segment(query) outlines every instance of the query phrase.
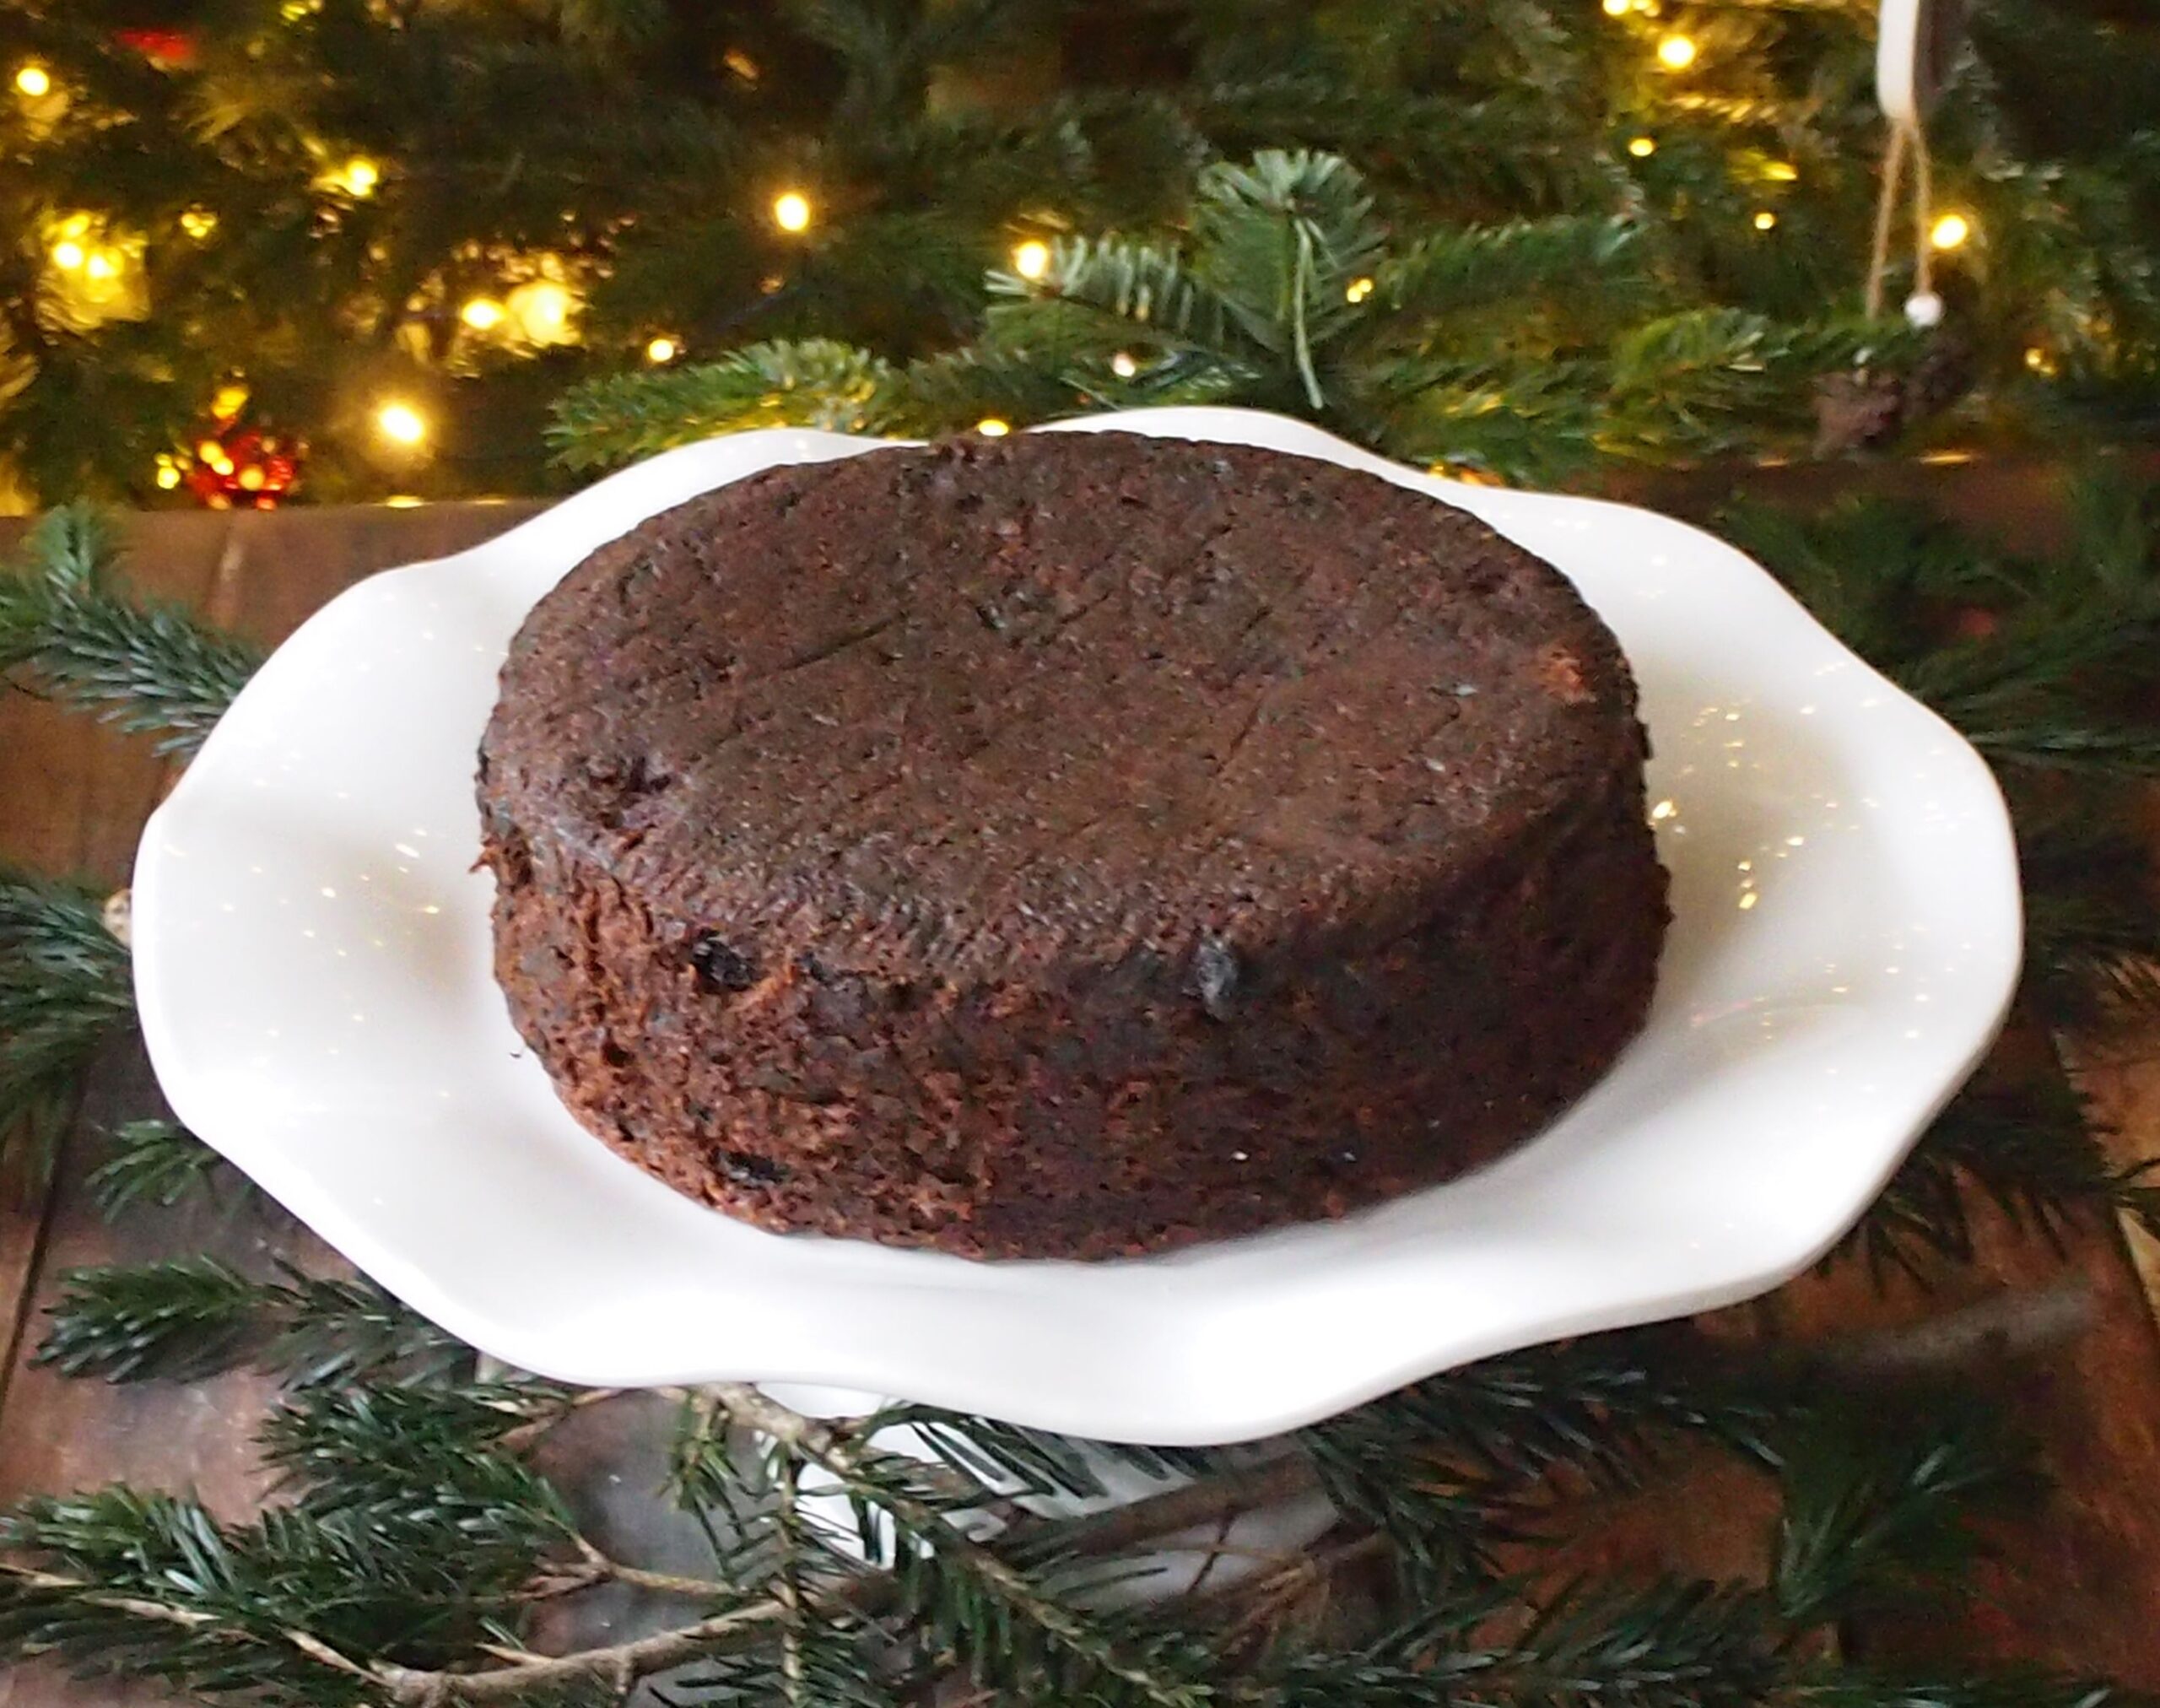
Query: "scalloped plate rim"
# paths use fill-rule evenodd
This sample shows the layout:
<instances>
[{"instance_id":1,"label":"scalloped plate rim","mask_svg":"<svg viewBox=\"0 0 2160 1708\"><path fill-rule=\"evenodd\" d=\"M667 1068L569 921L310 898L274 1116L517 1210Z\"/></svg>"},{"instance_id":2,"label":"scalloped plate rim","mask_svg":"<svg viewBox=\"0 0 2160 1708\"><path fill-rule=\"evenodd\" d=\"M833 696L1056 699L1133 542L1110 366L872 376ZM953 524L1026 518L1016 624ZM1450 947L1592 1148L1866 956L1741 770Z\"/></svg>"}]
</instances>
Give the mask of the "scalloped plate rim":
<instances>
[{"instance_id":1,"label":"scalloped plate rim","mask_svg":"<svg viewBox=\"0 0 2160 1708\"><path fill-rule=\"evenodd\" d=\"M1894 1059L1835 1181L1795 1177L1820 1197L1803 1221L1748 1205L1758 1218L1688 1277L1671 1270L1672 1233L1656 1229L1585 1251L1550 1238L1532 1261L1487 1250L1509 1227L1466 1221L1444 1241L1405 1230L1422 1206L1519 1202L1573 1229L1539 1174L1594 1176L1596 1154L1555 1160L1559 1128L1574 1128L1606 1089L1498 1167L1353 1219L1126 1263L971 1265L931 1254L753 1234L668 1192L586 1139L613 1209L644 1218L683 1247L686 1211L710 1231L716 1267L748 1265L774 1286L802 1289L827 1316L768 1325L769 1297L742 1277L688 1276L678 1291L616 1286L596 1268L591 1310L521 1317L504 1302L513 1277L475 1277L440 1232L424 1250L397 1225L445 1213L413 1181L404 1200L361 1203L349 1178L334 1186L289 1106L276 1109L212 1031L220 994L204 963L222 943L187 849L238 835L256 799L273 802L262 848L295 845L300 831L334 819L327 781L249 794L237 768L264 752L267 725L307 714L305 668L344 668L371 624L402 645L393 609L410 599L504 597L496 582L564 572L588 550L669 503L777 462L854 453L886 443L780 428L700 442L634 465L474 549L367 578L327 603L266 663L145 828L135 878L135 967L145 1043L174 1111L360 1268L451 1332L510 1363L570 1381L631 1386L730 1377L833 1385L980 1410L1075 1434L1183 1444L1250 1438L1313 1421L1434 1370L1531 1343L1731 1304L1790 1278L1835 1244L1988 1046L2006 1009L2021 948L2014 851L1992 774L1952 731L1850 654L1761 569L1710 535L1653 513L1591 500L1461 487L1403 469L1286 418L1212 408L1130 411L1056 424L1055 430L1126 430L1265 445L1368 469L1460 505L1552 556L1563 528L1690 565L1725 615L1745 609L1758 627L1696 638L1772 647L1774 656L1812 661L1852 706L1866 701L1876 738L1928 755L1963 823L1964 884L1993 914L1975 926L1974 965L1943 998L1922 1062ZM1545 1295L1493 1302L1472 1321L1442 1278L1476 1257ZM281 999L304 1005L310 976L293 959L239 974L246 992L284 976ZM679 1304L682 1322L627 1335L622 1300ZM726 1298L765 1307L717 1331L702 1313ZM1722 1059L1673 1086L1677 1097L1716 1093ZM392 1076L388 1106L421 1121L418 1087ZM1442 1324L1380 1307L1453 1301L1456 1318ZM1644 1080L1647 1035L1609 1077ZM1601 1273L1631 1262L1666 1273L1631 1286ZM1674 1115L1660 1111L1616 1130L1628 1143ZM1739 1062L1775 1065L1778 1047L1737 1045ZM516 1208L464 1226L516 1234ZM1856 1001L1827 1024L1887 1013ZM844 1333L847 1311L871 1319L877 1332ZM288 1103L312 1081L288 1062ZM1375 1309L1354 1336L1342 1324L1360 1305ZM530 1062L500 1084L530 1091ZM1773 751L1800 726L1768 724ZM1895 803L1866 824L1899 827ZM1002 1363L989 1339L1012 1333ZM1817 1003L1796 1022L1805 1041ZM1863 1061L1860 1038L1837 1046Z\"/></svg>"}]
</instances>

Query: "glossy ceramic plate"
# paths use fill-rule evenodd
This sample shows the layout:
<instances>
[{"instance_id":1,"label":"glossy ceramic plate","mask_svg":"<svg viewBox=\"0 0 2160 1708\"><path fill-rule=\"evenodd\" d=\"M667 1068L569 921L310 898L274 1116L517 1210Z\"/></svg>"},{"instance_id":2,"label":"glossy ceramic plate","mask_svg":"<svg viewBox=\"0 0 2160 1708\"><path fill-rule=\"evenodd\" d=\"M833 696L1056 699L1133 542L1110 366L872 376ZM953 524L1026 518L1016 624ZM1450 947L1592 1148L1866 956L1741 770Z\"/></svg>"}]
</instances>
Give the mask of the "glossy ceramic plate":
<instances>
[{"instance_id":1,"label":"glossy ceramic plate","mask_svg":"<svg viewBox=\"0 0 2160 1708\"><path fill-rule=\"evenodd\" d=\"M1814 1261L1851 1223L1987 1043L2007 1002L2021 949L2012 840L1990 773L1953 732L1843 649L1757 566L1712 538L1656 515L1585 500L1464 488L1390 465L1302 424L1260 413L1198 408L1127 413L1071 426L1261 445L1368 470L1468 508L1568 573L1618 635L1637 673L1655 748L1650 797L1677 912L1649 1028L1600 1085L1546 1134L1491 1169L1357 1217L1134 1262L988 1263L748 1229L661 1187L579 1129L515 1034L489 971L489 878L475 872L474 757L508 640L533 603L589 551L663 507L772 464L846 457L872 442L815 432L758 431L683 448L629 469L472 552L372 577L320 611L251 681L144 833L133 895L137 987L150 1055L176 1113L364 1271L446 1327L509 1362L570 1381L627 1386L730 1377L829 1384L965 1408L1064 1431L1164 1443L1227 1442L1311 1421L1435 1370L1540 1340L1716 1306L1768 1289Z\"/></svg>"}]
</instances>

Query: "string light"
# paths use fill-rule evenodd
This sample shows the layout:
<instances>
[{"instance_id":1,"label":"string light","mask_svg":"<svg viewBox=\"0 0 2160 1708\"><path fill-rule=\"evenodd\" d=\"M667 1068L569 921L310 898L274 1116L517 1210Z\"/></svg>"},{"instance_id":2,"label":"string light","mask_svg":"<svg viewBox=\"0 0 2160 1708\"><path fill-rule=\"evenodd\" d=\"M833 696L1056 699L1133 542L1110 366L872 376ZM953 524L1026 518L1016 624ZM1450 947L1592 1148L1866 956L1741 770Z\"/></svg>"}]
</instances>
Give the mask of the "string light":
<instances>
[{"instance_id":1,"label":"string light","mask_svg":"<svg viewBox=\"0 0 2160 1708\"><path fill-rule=\"evenodd\" d=\"M798 234L807 230L812 222L813 208L808 198L800 192L790 190L775 195L771 205L771 215L775 224L782 230L792 234Z\"/></svg>"},{"instance_id":2,"label":"string light","mask_svg":"<svg viewBox=\"0 0 2160 1708\"><path fill-rule=\"evenodd\" d=\"M1698 55L1698 47L1693 39L1682 33L1674 32L1662 37L1656 46L1657 57L1665 67L1674 71L1684 70L1694 63Z\"/></svg>"},{"instance_id":3,"label":"string light","mask_svg":"<svg viewBox=\"0 0 2160 1708\"><path fill-rule=\"evenodd\" d=\"M664 336L653 338L646 345L645 354L648 362L656 365L663 365L673 360L680 352L679 345L673 338Z\"/></svg>"},{"instance_id":4,"label":"string light","mask_svg":"<svg viewBox=\"0 0 2160 1708\"><path fill-rule=\"evenodd\" d=\"M51 75L45 67L34 61L20 66L14 76L14 84L19 94L34 100L41 98L51 93L53 85Z\"/></svg>"},{"instance_id":5,"label":"string light","mask_svg":"<svg viewBox=\"0 0 2160 1708\"><path fill-rule=\"evenodd\" d=\"M2046 348L2036 345L2027 348L2024 353L2025 365L2033 372L2047 376L2053 376L2057 371L2057 366Z\"/></svg>"},{"instance_id":6,"label":"string light","mask_svg":"<svg viewBox=\"0 0 2160 1708\"><path fill-rule=\"evenodd\" d=\"M1634 138L1628 143L1628 149L1630 154L1639 159L1649 158L1656 152L1657 144L1654 138L1647 135L1641 135Z\"/></svg>"},{"instance_id":7,"label":"string light","mask_svg":"<svg viewBox=\"0 0 2160 1708\"><path fill-rule=\"evenodd\" d=\"M381 168L374 160L365 156L356 155L319 176L315 181L319 187L338 192L354 199L367 199L372 196L381 183Z\"/></svg>"},{"instance_id":8,"label":"string light","mask_svg":"<svg viewBox=\"0 0 2160 1708\"><path fill-rule=\"evenodd\" d=\"M1011 432L1010 423L998 418L990 417L982 419L976 424L976 430L984 436L995 438L1004 436Z\"/></svg>"},{"instance_id":9,"label":"string light","mask_svg":"<svg viewBox=\"0 0 2160 1708\"><path fill-rule=\"evenodd\" d=\"M505 317L505 311L502 305L492 298L477 297L464 304L460 312L460 316L464 324L475 330L485 332L499 325Z\"/></svg>"},{"instance_id":10,"label":"string light","mask_svg":"<svg viewBox=\"0 0 2160 1708\"><path fill-rule=\"evenodd\" d=\"M89 278L98 280L109 280L116 277L119 270L117 259L113 251L99 249L91 251L89 255L84 269Z\"/></svg>"},{"instance_id":11,"label":"string light","mask_svg":"<svg viewBox=\"0 0 2160 1708\"><path fill-rule=\"evenodd\" d=\"M177 489L181 483L182 477L180 469L169 461L162 461L155 477L156 484L161 489L170 490Z\"/></svg>"},{"instance_id":12,"label":"string light","mask_svg":"<svg viewBox=\"0 0 2160 1708\"><path fill-rule=\"evenodd\" d=\"M1778 217L1774 211L1764 209L1758 212L1753 217L1753 224L1756 230L1767 232L1774 229L1778 224Z\"/></svg>"},{"instance_id":13,"label":"string light","mask_svg":"<svg viewBox=\"0 0 2160 1708\"><path fill-rule=\"evenodd\" d=\"M1773 159L1764 162L1761 169L1763 177L1767 181L1788 183L1796 181L1800 176L1797 168L1791 163L1781 160Z\"/></svg>"},{"instance_id":14,"label":"string light","mask_svg":"<svg viewBox=\"0 0 2160 1708\"><path fill-rule=\"evenodd\" d=\"M731 48L723 54L722 62L728 70L742 81L753 85L759 80L760 71L754 60L740 48Z\"/></svg>"},{"instance_id":15,"label":"string light","mask_svg":"<svg viewBox=\"0 0 2160 1708\"><path fill-rule=\"evenodd\" d=\"M1128 353L1120 351L1114 355L1111 361L1112 371L1120 378L1132 378L1138 371L1138 365L1135 358Z\"/></svg>"},{"instance_id":16,"label":"string light","mask_svg":"<svg viewBox=\"0 0 2160 1708\"><path fill-rule=\"evenodd\" d=\"M1051 252L1048 245L1041 241L1030 239L1019 244L1012 250L1012 261L1014 271L1021 278L1030 280L1039 280L1047 273L1051 259Z\"/></svg>"},{"instance_id":17,"label":"string light","mask_svg":"<svg viewBox=\"0 0 2160 1708\"><path fill-rule=\"evenodd\" d=\"M213 397L211 409L212 418L222 421L230 421L237 418L248 402L251 394L248 386L235 381L220 386Z\"/></svg>"},{"instance_id":18,"label":"string light","mask_svg":"<svg viewBox=\"0 0 2160 1708\"><path fill-rule=\"evenodd\" d=\"M375 424L380 434L397 445L408 447L417 446L427 438L428 428L424 418L410 403L393 399L384 403L375 411Z\"/></svg>"},{"instance_id":19,"label":"string light","mask_svg":"<svg viewBox=\"0 0 2160 1708\"><path fill-rule=\"evenodd\" d=\"M1632 8L1633 0L1602 0L1602 8L1607 15L1614 17L1624 16Z\"/></svg>"},{"instance_id":20,"label":"string light","mask_svg":"<svg viewBox=\"0 0 2160 1708\"><path fill-rule=\"evenodd\" d=\"M1944 214L1936 221L1930 232L1930 242L1936 250L1949 251L1960 247L1969 240L1973 230L1970 221L1963 214L1952 213Z\"/></svg>"},{"instance_id":21,"label":"string light","mask_svg":"<svg viewBox=\"0 0 2160 1708\"><path fill-rule=\"evenodd\" d=\"M54 246L51 251L51 258L55 267L66 271L73 271L84 268L88 253L81 243L72 239L63 239Z\"/></svg>"},{"instance_id":22,"label":"string light","mask_svg":"<svg viewBox=\"0 0 2160 1708\"><path fill-rule=\"evenodd\" d=\"M507 318L520 338L534 345L544 347L576 343L577 334L570 322L580 302L568 286L554 278L541 278L520 285L507 295L504 305Z\"/></svg>"},{"instance_id":23,"label":"string light","mask_svg":"<svg viewBox=\"0 0 2160 1708\"><path fill-rule=\"evenodd\" d=\"M1357 278L1350 282L1345 291L1346 300L1353 304L1361 303L1371 295L1375 287L1375 281L1368 276Z\"/></svg>"},{"instance_id":24,"label":"string light","mask_svg":"<svg viewBox=\"0 0 2160 1708\"><path fill-rule=\"evenodd\" d=\"M215 230L219 222L215 213L204 208L190 208L181 214L178 222L183 232L192 239L199 241L205 240Z\"/></svg>"}]
</instances>

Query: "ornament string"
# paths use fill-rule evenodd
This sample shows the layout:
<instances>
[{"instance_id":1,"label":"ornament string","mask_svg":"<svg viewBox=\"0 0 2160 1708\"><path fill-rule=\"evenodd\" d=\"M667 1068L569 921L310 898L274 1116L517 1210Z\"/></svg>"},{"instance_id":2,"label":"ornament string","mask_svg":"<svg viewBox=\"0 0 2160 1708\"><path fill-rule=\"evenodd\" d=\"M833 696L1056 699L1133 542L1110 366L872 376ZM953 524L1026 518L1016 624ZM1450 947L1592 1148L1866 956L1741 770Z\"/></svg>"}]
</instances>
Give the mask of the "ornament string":
<instances>
[{"instance_id":1,"label":"ornament string","mask_svg":"<svg viewBox=\"0 0 2160 1708\"><path fill-rule=\"evenodd\" d=\"M1871 258L1865 293L1865 312L1870 320L1882 316L1893 227L1909 154L1913 166L1912 224L1914 243L1914 300L1933 295L1932 257L1930 236L1932 223L1932 164L1924 130L1919 125L1893 120L1886 147Z\"/></svg>"}]
</instances>

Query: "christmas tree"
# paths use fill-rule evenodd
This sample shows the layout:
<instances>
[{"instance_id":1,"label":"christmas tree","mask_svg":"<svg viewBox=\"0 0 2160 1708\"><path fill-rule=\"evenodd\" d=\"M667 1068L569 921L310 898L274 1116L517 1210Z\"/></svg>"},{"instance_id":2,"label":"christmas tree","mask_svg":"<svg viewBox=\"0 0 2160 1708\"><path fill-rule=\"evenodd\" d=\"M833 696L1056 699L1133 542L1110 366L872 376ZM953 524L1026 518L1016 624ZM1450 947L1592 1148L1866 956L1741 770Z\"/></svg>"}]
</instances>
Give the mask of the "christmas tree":
<instances>
[{"instance_id":1,"label":"christmas tree","mask_svg":"<svg viewBox=\"0 0 2160 1708\"><path fill-rule=\"evenodd\" d=\"M1898 316L1859 319L1883 140L1871 86L1871 0L1337 0L1315 6L1226 0L1055 6L1035 0L810 0L780 8L642 0L239 0L191 5L84 0L0 9L6 202L21 239L5 277L0 451L25 501L85 493L224 503L559 489L583 467L696 432L765 420L837 420L919 433L1161 397L1229 397L1300 411L1404 457L1547 478L1611 457L1670 460L2061 432L2066 421L2151 419L2160 367L2160 48L2152 32L2044 0L1987 0L1937 122L1932 245L1947 317L1924 337Z\"/></svg>"}]
</instances>

